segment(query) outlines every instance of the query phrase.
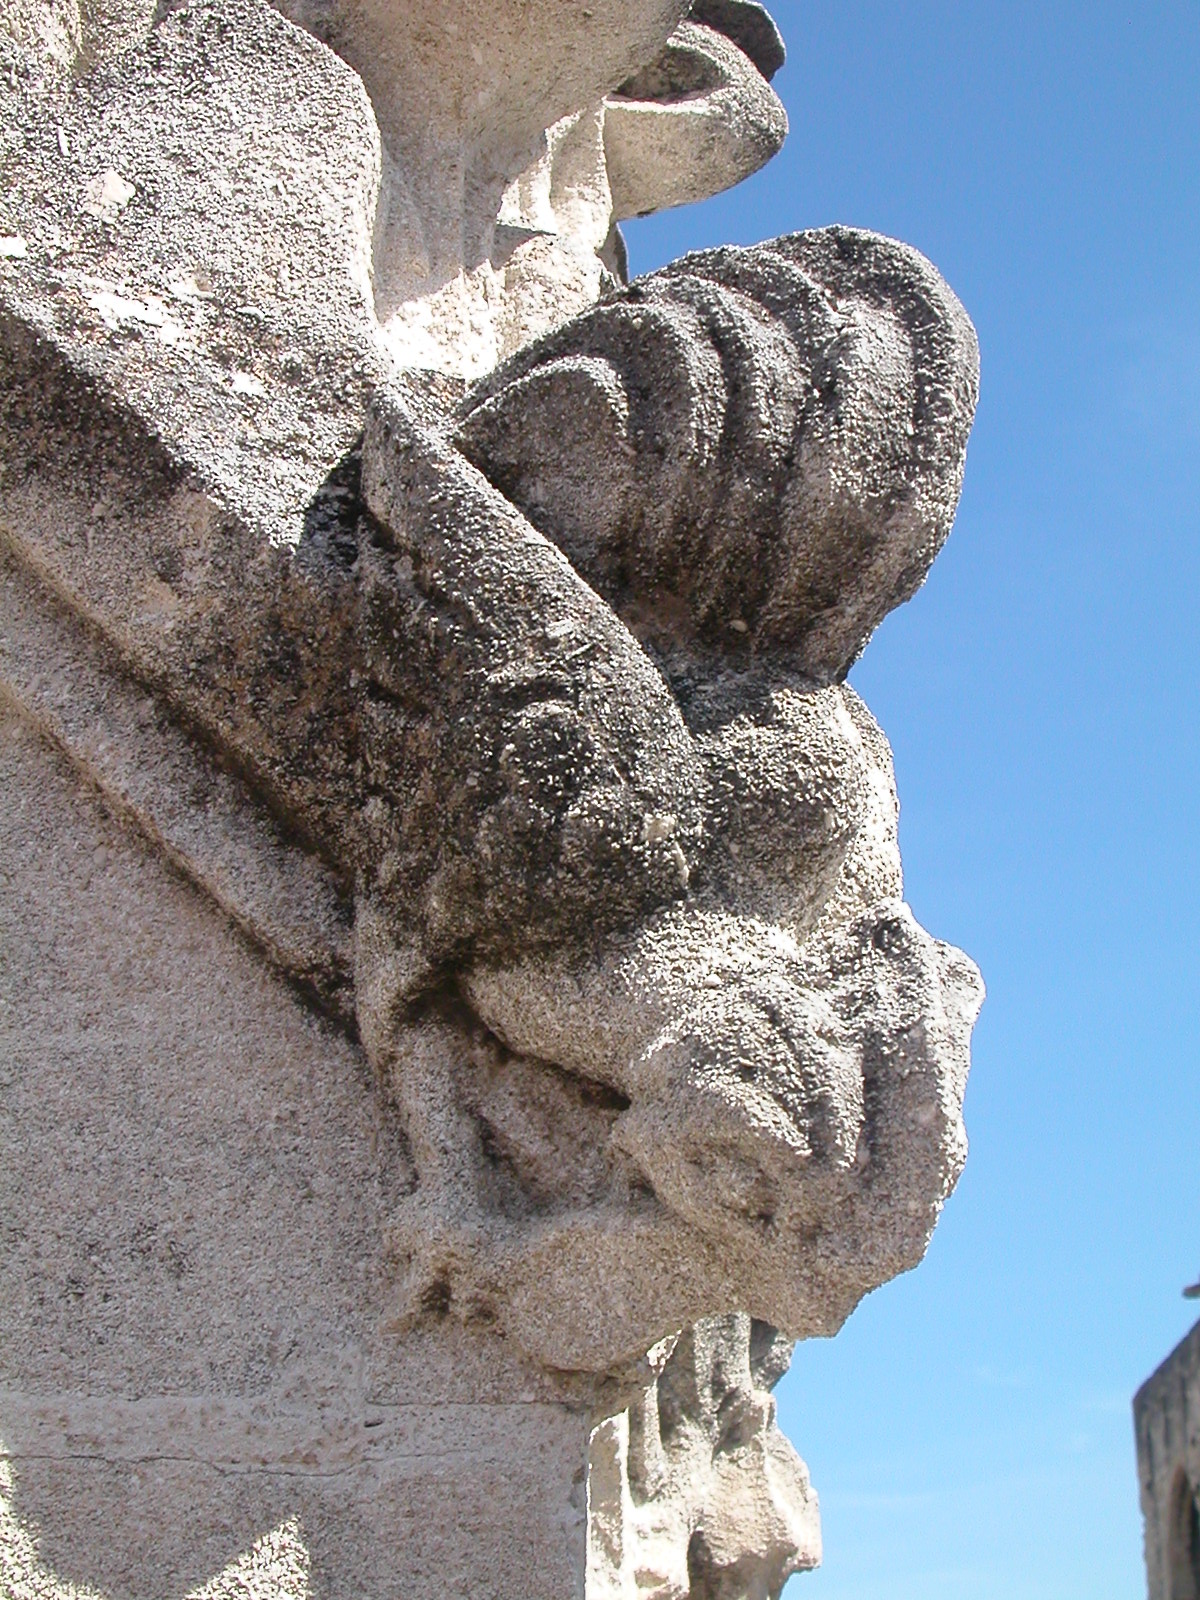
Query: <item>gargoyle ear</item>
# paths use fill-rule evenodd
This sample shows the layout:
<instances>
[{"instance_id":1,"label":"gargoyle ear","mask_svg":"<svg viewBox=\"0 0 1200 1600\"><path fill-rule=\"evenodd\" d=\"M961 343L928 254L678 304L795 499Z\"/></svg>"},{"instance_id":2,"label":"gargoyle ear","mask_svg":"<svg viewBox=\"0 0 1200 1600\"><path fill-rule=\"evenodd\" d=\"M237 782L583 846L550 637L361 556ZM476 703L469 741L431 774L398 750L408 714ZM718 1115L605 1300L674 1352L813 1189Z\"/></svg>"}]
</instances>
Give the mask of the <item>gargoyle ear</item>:
<instances>
[{"instance_id":1,"label":"gargoyle ear","mask_svg":"<svg viewBox=\"0 0 1200 1600\"><path fill-rule=\"evenodd\" d=\"M753 0L696 0L689 17L679 25L657 60L621 85L605 102L605 153L616 221L710 197L750 176L777 153L787 134L786 112L767 80L783 61L783 46L771 17Z\"/></svg>"}]
</instances>

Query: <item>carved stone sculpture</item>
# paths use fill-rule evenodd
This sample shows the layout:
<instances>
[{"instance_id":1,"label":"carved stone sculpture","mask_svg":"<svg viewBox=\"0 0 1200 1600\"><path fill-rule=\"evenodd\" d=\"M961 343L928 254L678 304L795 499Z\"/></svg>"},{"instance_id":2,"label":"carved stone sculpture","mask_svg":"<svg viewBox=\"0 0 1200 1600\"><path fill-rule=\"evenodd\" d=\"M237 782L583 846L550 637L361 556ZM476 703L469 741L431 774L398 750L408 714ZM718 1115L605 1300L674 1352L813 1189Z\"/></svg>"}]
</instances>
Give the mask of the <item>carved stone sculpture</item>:
<instances>
[{"instance_id":1,"label":"carved stone sculpture","mask_svg":"<svg viewBox=\"0 0 1200 1600\"><path fill-rule=\"evenodd\" d=\"M380 1349L419 1372L433 1341L586 1424L586 1501L562 1577L507 1568L496 1594L765 1596L819 1557L815 1499L768 1398L796 1337L833 1333L865 1293L919 1260L966 1153L960 1113L980 981L968 958L922 931L903 902L889 748L845 676L879 621L919 587L954 518L977 387L977 345L965 312L928 262L903 244L842 227L701 254L628 284L618 221L736 183L775 153L787 125L768 80L783 58L775 26L754 0L544 2L231 0L101 11L41 0L2 0L0 26L0 539L7 571L0 684L5 700L370 1061L398 1155L380 1161ZM34 1593L36 1561L16 1535L0 1556ZM398 1553L395 1593L425 1594L423 1570ZM361 1572L345 1556L328 1592L361 1592Z\"/></svg>"}]
</instances>

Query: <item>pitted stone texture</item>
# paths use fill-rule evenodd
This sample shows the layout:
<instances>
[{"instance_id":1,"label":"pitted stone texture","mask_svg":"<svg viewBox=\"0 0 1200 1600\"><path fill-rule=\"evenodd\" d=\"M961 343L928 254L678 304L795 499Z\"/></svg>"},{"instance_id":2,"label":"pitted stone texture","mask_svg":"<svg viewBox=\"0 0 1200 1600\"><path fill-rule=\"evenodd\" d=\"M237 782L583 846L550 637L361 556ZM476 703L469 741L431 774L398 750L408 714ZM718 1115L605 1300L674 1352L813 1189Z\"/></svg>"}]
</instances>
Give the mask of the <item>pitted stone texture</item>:
<instances>
[{"instance_id":1,"label":"pitted stone texture","mask_svg":"<svg viewBox=\"0 0 1200 1600\"><path fill-rule=\"evenodd\" d=\"M96 524L54 491L63 451L13 454L8 503L13 544L167 692L304 840L312 840L356 903L354 1007L363 1042L404 1108L423 1176L421 1193L397 1210L396 1252L408 1279L408 1315L444 1302L469 1319L479 1306L550 1366L605 1371L687 1322L735 1306L797 1334L833 1331L865 1291L918 1259L962 1161L961 1098L979 982L971 966L924 936L902 907L887 745L853 695L803 669L813 637L857 650L863 625L900 598L943 534L960 472L965 416L909 434L900 420L925 390L971 398L973 344L955 332L956 305L943 290L949 345L965 366L916 368L910 393L886 362L878 373L853 352L844 374L821 331L811 345L782 302L759 303L740 358L753 376L780 340L779 372L823 370L851 416L894 415L902 466L872 489L881 456L860 460L861 427L818 431L824 483L844 483L849 504L811 525L797 512L779 540L808 538L832 585L813 618L787 560L758 560L759 529L745 510L716 521L742 431L763 485L787 475L783 436L762 438L743 396L691 419L698 450L674 452L660 539L646 538L636 583L622 584L616 554L635 489L625 488L593 560L569 526L542 532L454 446L454 422L437 393L400 382L380 396L368 424L360 493L351 458L294 552L230 520L220 532L254 557L239 575L215 538L192 553L170 489L166 508L193 568L160 583L170 604L146 606L145 534L124 504ZM479 1023L511 1054L545 1064L541 1117L564 1098L562 1073L596 1086L591 1113L604 1171L582 1199L574 1180L496 1183L497 1146L464 1063ZM644 303L664 302L666 365L649 341L640 393L658 382L669 415L675 375L719 364L715 325L674 318L676 284L703 282L722 305L798 258L882 257L883 321L934 280L928 265L883 241L841 233L800 237L647 280ZM541 352L464 404L460 431L478 460L549 525L529 485L556 438L588 435L589 406L535 412L499 446L478 420L512 423L530 383L563 364ZM770 584L736 629L711 627L679 593L688 526L696 565L765 569ZM37 441L32 401L14 387L9 437ZM552 350L586 347L607 306L564 331ZM550 1166L534 1135L519 1135L509 1164ZM249 904L242 919L286 967L288 955ZM105 476L129 470L91 440ZM9 360L19 380L31 371L18 341ZM251 694L219 662L245 663ZM144 392L131 386L127 412L148 409ZM567 476L542 496L567 505Z\"/></svg>"},{"instance_id":2,"label":"pitted stone texture","mask_svg":"<svg viewBox=\"0 0 1200 1600\"><path fill-rule=\"evenodd\" d=\"M396 1120L377 1096L368 1065L340 1030L316 1018L245 946L223 915L103 812L60 761L6 711L0 717L0 1387L0 1592L9 1600L159 1600L204 1595L436 1597L449 1594L574 1595L582 1579L586 1448L592 1393L550 1381L494 1335L445 1323L400 1341L386 1329L393 1306L386 1250L387 1213L414 1177Z\"/></svg>"},{"instance_id":3,"label":"pitted stone texture","mask_svg":"<svg viewBox=\"0 0 1200 1600\"><path fill-rule=\"evenodd\" d=\"M615 1576L599 1570L596 1552L607 1541L683 1584L701 1549L776 1589L788 1570L816 1559L815 1503L803 1468L776 1429L767 1391L783 1371L788 1347L740 1317L687 1333L634 1370L602 1381L547 1377L481 1322L466 1330L442 1313L400 1339L388 1332L387 1217L395 1194L414 1179L401 1140L353 1046L303 1010L227 928L221 916L103 813L25 726L0 716L4 965L0 1010L0 1229L6 1260L0 1295L0 1587L11 1600L204 1600L467 1594L571 1596L582 1591L589 1545L588 1600L632 1600L644 1591L626 1564ZM482 1102L500 1140L531 1120L537 1068L500 1079ZM629 1493L617 1506L604 1498L599 1443L614 1434L628 1441L620 1464ZM545 1127L546 1185L560 1183L565 1131L560 1119ZM30 1226L29 1193L56 1219L50 1230ZM583 1139L574 1151L577 1181L597 1154Z\"/></svg>"},{"instance_id":4,"label":"pitted stone texture","mask_svg":"<svg viewBox=\"0 0 1200 1600\"><path fill-rule=\"evenodd\" d=\"M311 207L312 190L338 203L336 174L366 174L347 236L359 295L370 297L383 345L400 364L473 377L596 299L620 260L615 224L621 217L705 197L751 173L779 149L787 120L763 73L773 66L770 19L748 0L713 11L707 27L681 20L684 0L610 0L585 8L560 0L454 3L350 4L343 0L279 0L277 9L323 43L267 23L263 6L220 6L220 22L203 22L206 6L104 0L99 7L6 0L0 7L0 41L16 52L13 113L34 135L18 134L51 168L32 179L53 195L63 166L88 207L114 224L132 199L138 222L168 193L177 214L181 193L212 226L212 238L257 251L295 237L303 220L268 214ZM101 276L93 289L107 299L106 321L126 335L186 341L193 323L154 280L149 301ZM273 87L281 57L289 57L290 105L306 115L290 160L270 160L277 133ZM354 69L353 84L370 96L370 110L355 105L338 131L312 109L337 101L345 75L326 43ZM177 36L222 32L225 60L192 71ZM225 158L254 143L277 191L262 197ZM93 122L120 127L120 160L103 170ZM261 399L260 374L248 366L238 395ZM303 252L279 269L313 278ZM73 193L53 215L70 219L80 199ZM245 314L272 320L256 293ZM36 86L49 97L26 116ZM165 238L178 230L179 216L163 219ZM184 246L197 243L195 226L180 231ZM227 74L231 50L245 70ZM213 126L196 126L198 110Z\"/></svg>"},{"instance_id":5,"label":"pitted stone texture","mask_svg":"<svg viewBox=\"0 0 1200 1600\"><path fill-rule=\"evenodd\" d=\"M774 91L747 54L722 33L691 20L682 23L657 61L622 85L605 103L604 147L614 220L619 221L698 200L736 184L767 163L780 149L788 132L786 114Z\"/></svg>"},{"instance_id":6,"label":"pitted stone texture","mask_svg":"<svg viewBox=\"0 0 1200 1600\"><path fill-rule=\"evenodd\" d=\"M52 1023L40 973L71 965L33 926L25 996L34 1063L57 1077L83 1071L84 1131L101 1114L144 1163L118 1163L97 1261L125 1236L125 1213L187 1189L155 1140L233 1072L214 1162L229 1181L203 1194L211 1302L181 1336L203 1415L165 1384L119 1395L107 1361L169 1364L169 1343L151 1314L79 1358L90 1394L67 1393L52 1351L74 1348L27 1272L17 1295L8 1427L23 1439L13 1551L55 1492L29 1463L39 1441L103 1437L79 1469L62 1560L86 1576L104 1497L130 1510L109 1575L142 1584L131 1528L143 1515L121 1440L184 1438L165 1504L208 1505L168 1567L180 1594L281 1550L296 1583L289 1528L316 1519L329 1549L305 1547L359 1591L576 1592L584 1580L586 1438L606 1583L626 1600L652 1570L682 1595L773 1594L814 1553L813 1502L802 1469L778 1439L754 1342L833 1329L869 1288L918 1260L964 1155L960 1112L971 1022L981 993L967 959L926 936L903 905L887 741L841 679L873 627L918 584L950 526L976 387L974 338L951 292L916 253L836 228L750 249L708 252L617 293L613 212L711 193L766 158L783 120L767 85L778 40L751 0L461 1L459 40L431 0L410 7L310 7L297 27L257 0L136 11L99 51L69 9L32 15L25 0L0 0L0 535L17 568L5 609L20 660L0 657L0 687L86 781L305 994L354 1031L276 1061L273 1028L298 1038L276 1003L205 1004L206 983L234 980L221 919L181 954L164 890L99 885L82 907L56 878L48 929L72 907L62 943L83 953L58 983L67 1029ZM272 1301L299 1287L296 1388L282 1394L269 1341L250 1377L216 1353L259 1351L256 1239ZM321 1074L330 1061L368 1096L347 1124L400 1109L404 1140L353 1157ZM258 1078L229 1052L267 1051L265 1098L295 1107L306 1132L301 1151L257 1144ZM521 1551L501 1558L505 1589L478 1577L478 1551L524 1499L539 1506ZM129 1028L70 1022L111 980L145 1003ZM257 1450L262 1476L228 1539L226 1502L212 1486ZM293 1173L343 1174L306 1236L306 1195L272 1210ZM131 1269L123 1260L80 1278L99 1326ZM57 1151L69 1125L17 1094L40 1147ZM248 1288L220 1279L221 1202ZM150 1254L169 1280L181 1258L173 1231ZM420 1445L388 1408L420 1407ZM421 1540L452 1504L454 1538ZM421 1529L398 1572L395 1529ZM273 1479L294 1472L303 1490L284 1505ZM529 1474L498 1483L507 1448ZM362 1285L331 1258L368 1260Z\"/></svg>"},{"instance_id":7,"label":"pitted stone texture","mask_svg":"<svg viewBox=\"0 0 1200 1600\"><path fill-rule=\"evenodd\" d=\"M91 620L146 684L169 685L170 714L200 724L227 753L235 747L292 819L347 794L347 735L354 736L338 588L345 569L323 543L346 493L331 475L360 432L369 377L380 362L367 282L379 146L363 85L330 51L254 0L230 0L173 14L140 46L55 95L30 89L26 62L0 77L0 140L13 182L0 189L0 227L26 239L25 257L0 261L0 492L5 538L73 611ZM111 219L85 208L89 184L111 172L135 191ZM306 544L323 552L301 578L295 551ZM289 792L305 766L303 800Z\"/></svg>"},{"instance_id":8,"label":"pitted stone texture","mask_svg":"<svg viewBox=\"0 0 1200 1600\"><path fill-rule=\"evenodd\" d=\"M328 0L278 0L280 9L327 41L362 74L376 111L386 155L375 263L376 308L386 342L401 363L478 376L502 357L598 297L614 261L607 247L621 218L707 197L751 174L779 149L787 119L767 80L783 53L769 17L746 0L685 21L680 0L607 0L585 8L560 0L539 3L421 0L401 6Z\"/></svg>"},{"instance_id":9,"label":"pitted stone texture","mask_svg":"<svg viewBox=\"0 0 1200 1600\"><path fill-rule=\"evenodd\" d=\"M629 1402L595 1426L589 1448L587 1593L608 1600L734 1600L778 1595L787 1577L820 1564L821 1548L817 1501L804 1466L778 1429L770 1389L787 1368L792 1346L767 1326L737 1315L711 1320L653 1348L627 1381Z\"/></svg>"},{"instance_id":10,"label":"pitted stone texture","mask_svg":"<svg viewBox=\"0 0 1200 1600\"><path fill-rule=\"evenodd\" d=\"M369 878L360 881L358 987L364 1042L423 1132L432 1182L408 1231L416 1301L434 1285L456 1305L489 1304L524 1345L554 1365L608 1364L717 1306L737 1305L796 1334L832 1333L865 1291L918 1261L966 1152L960 1112L980 980L969 962L919 929L902 903L890 761L882 736L839 678L874 624L918 583L950 526L976 387L975 342L962 310L922 258L884 239L834 230L680 264L578 320L467 395L457 438L492 482L472 473L402 390L377 399L364 445L363 493L381 531L359 562L368 597L367 668L375 687L372 767L380 783ZM596 1082L619 1098L605 1131L610 1184L579 1205L513 1213L489 1201L492 1139L472 1132L449 1030L440 1046L408 1019L437 987L439 961L473 1012L508 1049ZM638 1217L639 1251L622 1253L612 1226L616 1207ZM620 1285L617 1317L593 1312L604 1281ZM735 611L736 628L716 624L712 595Z\"/></svg>"},{"instance_id":11,"label":"pitted stone texture","mask_svg":"<svg viewBox=\"0 0 1200 1600\"><path fill-rule=\"evenodd\" d=\"M831 227L746 250L726 249L690 256L641 281L520 355L471 392L463 408L459 442L493 481L565 550L578 570L648 639L708 648L744 661L754 652L780 656L817 682L842 677L883 615L914 593L949 532L958 498L978 386L978 344L962 307L929 263L906 245L856 230Z\"/></svg>"},{"instance_id":12,"label":"pitted stone texture","mask_svg":"<svg viewBox=\"0 0 1200 1600\"><path fill-rule=\"evenodd\" d=\"M768 82L772 79L785 62L786 49L778 28L766 8L755 0L693 0L688 19L722 33L741 49Z\"/></svg>"},{"instance_id":13,"label":"pitted stone texture","mask_svg":"<svg viewBox=\"0 0 1200 1600\"><path fill-rule=\"evenodd\" d=\"M26 255L0 264L0 297L8 340L21 343L15 371L6 372L7 408L28 407L27 429L49 444L64 425L84 436L60 468L103 509L104 485L86 483L87 445L103 450L105 429L136 419L150 436L140 458L124 462L145 496L166 469L252 528L254 541L299 540L306 508L333 465L353 441L372 369L370 260L381 155L369 103L358 78L330 52L254 0L225 0L176 12L138 46L57 93L35 91L29 60L12 59L11 74L0 73L0 233L23 237ZM169 564L187 573L228 530L192 526ZM95 412L87 430L75 407ZM237 558L253 560L249 540Z\"/></svg>"}]
</instances>

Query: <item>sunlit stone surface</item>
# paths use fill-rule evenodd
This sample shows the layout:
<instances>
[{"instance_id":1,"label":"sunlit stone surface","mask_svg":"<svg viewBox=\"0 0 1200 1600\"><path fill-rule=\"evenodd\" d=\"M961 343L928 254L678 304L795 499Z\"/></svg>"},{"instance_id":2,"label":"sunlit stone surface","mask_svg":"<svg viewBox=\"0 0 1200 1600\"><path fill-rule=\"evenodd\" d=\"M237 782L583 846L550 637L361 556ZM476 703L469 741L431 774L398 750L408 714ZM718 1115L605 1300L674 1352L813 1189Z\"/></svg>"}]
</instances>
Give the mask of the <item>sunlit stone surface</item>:
<instances>
[{"instance_id":1,"label":"sunlit stone surface","mask_svg":"<svg viewBox=\"0 0 1200 1600\"><path fill-rule=\"evenodd\" d=\"M0 0L0 1540L0 1592L21 1599L260 1596L760 1600L821 1559L817 1500L770 1399L796 1337L833 1333L865 1292L918 1262L966 1152L960 1114L980 982L968 958L924 933L903 903L890 750L844 675L882 617L916 590L952 525L977 387L975 334L951 290L914 250L840 228L694 256L627 285L620 219L718 192L769 160L787 128L769 79L783 57L773 22L750 0L524 0L99 6Z\"/></svg>"}]
</instances>

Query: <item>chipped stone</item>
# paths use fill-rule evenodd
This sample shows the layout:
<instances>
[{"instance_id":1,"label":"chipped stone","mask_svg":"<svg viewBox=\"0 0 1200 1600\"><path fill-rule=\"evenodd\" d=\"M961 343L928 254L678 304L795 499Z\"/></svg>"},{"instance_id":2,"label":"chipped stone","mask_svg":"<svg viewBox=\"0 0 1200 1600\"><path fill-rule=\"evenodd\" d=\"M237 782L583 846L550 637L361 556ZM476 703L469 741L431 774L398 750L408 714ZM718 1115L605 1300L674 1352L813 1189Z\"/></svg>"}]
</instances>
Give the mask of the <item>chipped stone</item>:
<instances>
[{"instance_id":1,"label":"chipped stone","mask_svg":"<svg viewBox=\"0 0 1200 1600\"><path fill-rule=\"evenodd\" d=\"M647 814L643 821L642 833L644 841L649 844L661 842L672 838L678 825L678 819L673 814Z\"/></svg>"},{"instance_id":2,"label":"chipped stone","mask_svg":"<svg viewBox=\"0 0 1200 1600\"><path fill-rule=\"evenodd\" d=\"M144 301L103 290L88 295L87 303L97 311L109 327L115 329L134 323L161 328L166 320L162 307L150 301Z\"/></svg>"},{"instance_id":3,"label":"chipped stone","mask_svg":"<svg viewBox=\"0 0 1200 1600\"><path fill-rule=\"evenodd\" d=\"M86 184L84 191L83 210L89 215L106 220L115 220L136 193L136 188L114 170L110 169L93 178Z\"/></svg>"}]
</instances>

